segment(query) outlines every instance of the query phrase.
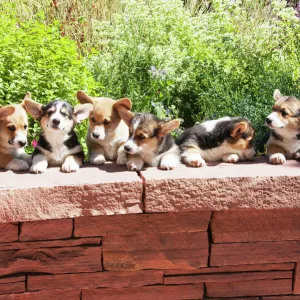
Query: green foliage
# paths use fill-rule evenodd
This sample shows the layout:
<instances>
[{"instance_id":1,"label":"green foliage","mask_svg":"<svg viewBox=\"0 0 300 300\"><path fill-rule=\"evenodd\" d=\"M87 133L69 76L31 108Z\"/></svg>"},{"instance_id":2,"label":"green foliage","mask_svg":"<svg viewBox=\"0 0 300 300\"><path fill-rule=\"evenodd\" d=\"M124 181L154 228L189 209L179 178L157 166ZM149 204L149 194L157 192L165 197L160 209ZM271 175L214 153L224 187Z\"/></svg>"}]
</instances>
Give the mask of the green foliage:
<instances>
[{"instance_id":1,"label":"green foliage","mask_svg":"<svg viewBox=\"0 0 300 300\"><path fill-rule=\"evenodd\" d=\"M23 22L15 17L14 12L14 6L5 6L0 12L0 105L6 105L10 103L19 103L27 91L31 91L33 99L44 104L54 99L59 98L66 100L74 104L78 104L74 97L77 90L80 89L92 90L95 84L94 80L85 66L84 60L79 57L76 46L76 43L68 38L60 37L59 24L55 22L50 26L46 26L38 20L31 20ZM36 138L39 132L39 127L33 124L31 119L29 140ZM84 128L78 128L82 141L84 138ZM44 17L41 13L39 17Z\"/></svg>"}]
</instances>

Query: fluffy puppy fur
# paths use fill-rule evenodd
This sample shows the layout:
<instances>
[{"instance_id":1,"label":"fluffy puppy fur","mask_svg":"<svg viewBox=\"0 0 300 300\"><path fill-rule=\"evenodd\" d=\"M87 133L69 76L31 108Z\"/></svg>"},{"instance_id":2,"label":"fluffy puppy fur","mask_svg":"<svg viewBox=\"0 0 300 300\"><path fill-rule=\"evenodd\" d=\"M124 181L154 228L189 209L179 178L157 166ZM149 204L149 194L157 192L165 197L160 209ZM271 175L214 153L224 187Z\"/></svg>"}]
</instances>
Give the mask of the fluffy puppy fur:
<instances>
[{"instance_id":1,"label":"fluffy puppy fur","mask_svg":"<svg viewBox=\"0 0 300 300\"><path fill-rule=\"evenodd\" d=\"M93 107L91 104L79 105L74 108L66 101L59 100L55 100L45 105L43 105L30 99L24 100L24 105L28 113L34 118L39 120L42 129L42 133L39 139L38 144L32 155L33 163L30 170L33 173L44 173L49 165L52 166L62 166L62 172L76 172L83 163L84 161L84 154L74 129L75 125L88 117Z\"/></svg>"},{"instance_id":2,"label":"fluffy puppy fur","mask_svg":"<svg viewBox=\"0 0 300 300\"><path fill-rule=\"evenodd\" d=\"M119 106L118 112L122 119L125 121L129 128L129 138L125 144L124 148L128 155L127 169L132 170L139 171L143 168L144 164L151 166L157 166L161 169L168 170L173 169L180 163L180 155L178 147L175 144L171 136L170 132L175 129L180 125L180 120L164 121L149 113L136 113L134 114L129 110Z\"/></svg>"},{"instance_id":3,"label":"fluffy puppy fur","mask_svg":"<svg viewBox=\"0 0 300 300\"><path fill-rule=\"evenodd\" d=\"M192 167L201 167L206 165L205 161L218 161L222 160L228 163L234 163L240 160L249 160L254 159L255 151L252 145L254 130L250 123L246 118L234 117L225 117L220 119L207 121L188 129L175 141L179 146L183 162Z\"/></svg>"},{"instance_id":4,"label":"fluffy puppy fur","mask_svg":"<svg viewBox=\"0 0 300 300\"><path fill-rule=\"evenodd\" d=\"M127 126L118 114L117 109L121 106L129 110L132 108L131 99L125 98L116 101L109 98L105 98L101 97L97 98L91 97L87 95L82 91L77 91L77 98L81 104L90 103L94 106L89 119L89 127L86 139L89 155L89 159L91 163L97 165L104 164L106 160L115 161L120 165L125 165L127 162L126 152L124 150L124 145L128 138L129 131Z\"/></svg>"},{"instance_id":5,"label":"fluffy puppy fur","mask_svg":"<svg viewBox=\"0 0 300 300\"><path fill-rule=\"evenodd\" d=\"M282 96L279 90L274 90L274 97L275 103L273 107L273 111L265 120L266 124L272 131L269 139L267 143L267 150L269 161L273 164L281 164L285 163L286 159L290 159L293 158L300 161L300 101L296 97L290 96Z\"/></svg>"},{"instance_id":6,"label":"fluffy puppy fur","mask_svg":"<svg viewBox=\"0 0 300 300\"><path fill-rule=\"evenodd\" d=\"M22 104L17 104L15 105L11 105L0 108L0 168L5 168L5 169L18 171L19 170L28 170L31 162L31 157L25 153L24 147L27 143L28 120L26 112ZM28 91L24 99L30 98L30 94Z\"/></svg>"}]
</instances>

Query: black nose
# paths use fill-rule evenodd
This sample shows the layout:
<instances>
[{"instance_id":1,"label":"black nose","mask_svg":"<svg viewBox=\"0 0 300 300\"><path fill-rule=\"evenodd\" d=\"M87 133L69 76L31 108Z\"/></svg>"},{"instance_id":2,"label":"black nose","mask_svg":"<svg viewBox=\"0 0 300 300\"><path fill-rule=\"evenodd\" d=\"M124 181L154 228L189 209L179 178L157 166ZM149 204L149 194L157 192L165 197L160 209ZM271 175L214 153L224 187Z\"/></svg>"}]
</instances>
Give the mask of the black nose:
<instances>
[{"instance_id":1,"label":"black nose","mask_svg":"<svg viewBox=\"0 0 300 300\"><path fill-rule=\"evenodd\" d=\"M60 120L58 119L54 119L53 118L52 123L57 126L58 125L60 124Z\"/></svg>"},{"instance_id":2,"label":"black nose","mask_svg":"<svg viewBox=\"0 0 300 300\"><path fill-rule=\"evenodd\" d=\"M26 144L26 142L20 141L17 143L21 146L19 147L24 147Z\"/></svg>"},{"instance_id":3,"label":"black nose","mask_svg":"<svg viewBox=\"0 0 300 300\"><path fill-rule=\"evenodd\" d=\"M265 121L267 124L271 124L272 122L273 121L268 118L266 118Z\"/></svg>"},{"instance_id":4,"label":"black nose","mask_svg":"<svg viewBox=\"0 0 300 300\"><path fill-rule=\"evenodd\" d=\"M96 133L92 133L92 136L95 138L99 138L100 134Z\"/></svg>"},{"instance_id":5,"label":"black nose","mask_svg":"<svg viewBox=\"0 0 300 300\"><path fill-rule=\"evenodd\" d=\"M130 152L131 148L130 146L126 145L124 147L125 151Z\"/></svg>"}]
</instances>

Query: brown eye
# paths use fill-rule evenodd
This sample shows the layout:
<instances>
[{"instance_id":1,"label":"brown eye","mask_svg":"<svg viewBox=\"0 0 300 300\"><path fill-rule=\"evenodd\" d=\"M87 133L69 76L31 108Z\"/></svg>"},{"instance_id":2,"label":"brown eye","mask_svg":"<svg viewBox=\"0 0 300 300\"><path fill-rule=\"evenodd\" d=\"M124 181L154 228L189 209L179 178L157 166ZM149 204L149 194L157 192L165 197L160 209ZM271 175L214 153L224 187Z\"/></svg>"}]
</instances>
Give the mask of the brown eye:
<instances>
[{"instance_id":1,"label":"brown eye","mask_svg":"<svg viewBox=\"0 0 300 300\"><path fill-rule=\"evenodd\" d=\"M105 119L103 122L104 125L108 125L110 122L109 121Z\"/></svg>"},{"instance_id":2,"label":"brown eye","mask_svg":"<svg viewBox=\"0 0 300 300\"><path fill-rule=\"evenodd\" d=\"M139 134L138 139L141 140L145 139L145 136L144 135L140 135Z\"/></svg>"},{"instance_id":3,"label":"brown eye","mask_svg":"<svg viewBox=\"0 0 300 300\"><path fill-rule=\"evenodd\" d=\"M283 117L287 116L288 114L286 110L282 110L281 114L282 114Z\"/></svg>"},{"instance_id":4,"label":"brown eye","mask_svg":"<svg viewBox=\"0 0 300 300\"><path fill-rule=\"evenodd\" d=\"M17 128L13 125L9 126L8 127L9 130L14 132L16 129Z\"/></svg>"},{"instance_id":5,"label":"brown eye","mask_svg":"<svg viewBox=\"0 0 300 300\"><path fill-rule=\"evenodd\" d=\"M90 118L90 119L94 124L96 121L96 119L94 118Z\"/></svg>"},{"instance_id":6,"label":"brown eye","mask_svg":"<svg viewBox=\"0 0 300 300\"><path fill-rule=\"evenodd\" d=\"M24 126L25 131L28 127L28 125L24 125Z\"/></svg>"}]
</instances>

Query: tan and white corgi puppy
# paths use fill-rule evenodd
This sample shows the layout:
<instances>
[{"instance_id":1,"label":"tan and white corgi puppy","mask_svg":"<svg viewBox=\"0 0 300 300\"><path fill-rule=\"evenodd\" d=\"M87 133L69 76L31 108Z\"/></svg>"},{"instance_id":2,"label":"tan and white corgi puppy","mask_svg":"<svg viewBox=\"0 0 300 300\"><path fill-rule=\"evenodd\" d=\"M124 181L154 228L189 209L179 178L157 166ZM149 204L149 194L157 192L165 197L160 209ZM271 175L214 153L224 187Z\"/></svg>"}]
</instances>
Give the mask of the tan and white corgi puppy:
<instances>
[{"instance_id":1,"label":"tan and white corgi puppy","mask_svg":"<svg viewBox=\"0 0 300 300\"><path fill-rule=\"evenodd\" d=\"M74 108L67 102L62 100L55 100L45 105L43 105L30 99L24 100L24 105L27 111L31 116L39 121L42 129L42 133L38 141L38 143L32 155L32 165L30 171L32 173L44 173L48 166L61 166L63 172L76 172L83 163L84 161L84 153L82 147L79 142L76 134L74 130L75 125L88 117L93 108L92 104L79 105Z\"/></svg>"},{"instance_id":2,"label":"tan and white corgi puppy","mask_svg":"<svg viewBox=\"0 0 300 300\"><path fill-rule=\"evenodd\" d=\"M201 167L206 165L206 161L210 162L219 161L223 161L229 163L234 163L240 160L253 160L255 153L252 143L254 134L254 130L248 119L240 117L224 117L219 119L207 121L192 127L183 132L176 141L180 149L181 155L183 162L192 167Z\"/></svg>"},{"instance_id":3,"label":"tan and white corgi puppy","mask_svg":"<svg viewBox=\"0 0 300 300\"><path fill-rule=\"evenodd\" d=\"M94 108L90 115L88 133L86 139L87 146L89 154L89 160L92 164L99 165L104 164L107 160L112 161L116 161L117 164L122 165L126 165L127 161L126 153L124 149L124 145L128 138L129 131L128 127L120 117L117 111L118 107L122 106L130 110L132 106L131 99L125 98L116 101L110 98L96 97L90 97L82 91L77 91L77 98L81 104L88 103L93 104Z\"/></svg>"},{"instance_id":4,"label":"tan and white corgi puppy","mask_svg":"<svg viewBox=\"0 0 300 300\"><path fill-rule=\"evenodd\" d=\"M143 168L145 164L149 166L157 166L161 169L166 170L174 169L180 162L180 155L178 147L174 142L170 132L175 129L180 125L180 120L177 119L169 121L164 121L149 113L133 113L123 107L119 107L118 112L122 119L125 121L129 128L129 138L123 147L128 154L127 168L130 170L139 171Z\"/></svg>"},{"instance_id":5,"label":"tan and white corgi puppy","mask_svg":"<svg viewBox=\"0 0 300 300\"><path fill-rule=\"evenodd\" d=\"M0 168L17 171L22 170L28 170L30 166L31 160L31 156L25 153L24 147L27 145L28 118L25 110L22 104L15 104L0 108ZM31 96L28 91L25 96L24 100Z\"/></svg>"},{"instance_id":6,"label":"tan and white corgi puppy","mask_svg":"<svg viewBox=\"0 0 300 300\"><path fill-rule=\"evenodd\" d=\"M300 101L296 97L290 96L282 96L279 90L277 88L274 92L274 97L275 103L273 107L273 111L265 120L267 126L272 129L270 137L267 143L267 152L269 160L272 164L281 164L285 163L287 159L293 158L300 161Z\"/></svg>"}]
</instances>

